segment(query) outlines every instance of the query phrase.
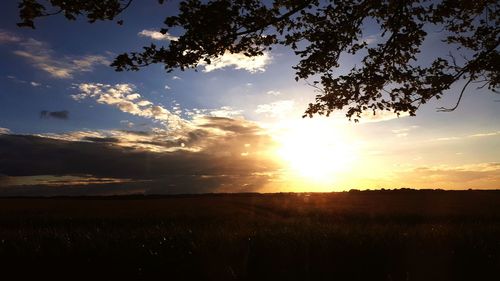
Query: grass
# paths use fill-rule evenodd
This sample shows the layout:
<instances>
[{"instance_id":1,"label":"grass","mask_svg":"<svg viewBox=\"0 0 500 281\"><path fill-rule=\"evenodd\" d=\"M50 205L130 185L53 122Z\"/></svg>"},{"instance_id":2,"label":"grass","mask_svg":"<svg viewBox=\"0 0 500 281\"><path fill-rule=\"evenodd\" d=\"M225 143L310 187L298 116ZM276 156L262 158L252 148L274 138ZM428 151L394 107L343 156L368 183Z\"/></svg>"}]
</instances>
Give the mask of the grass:
<instances>
[{"instance_id":1,"label":"grass","mask_svg":"<svg viewBox=\"0 0 500 281\"><path fill-rule=\"evenodd\" d=\"M404 190L400 191L374 191L318 194L225 194L146 197L137 196L98 198L0 198L0 266L4 275L11 275L19 278L92 279L239 280L500 280L500 191L418 191Z\"/></svg>"}]
</instances>

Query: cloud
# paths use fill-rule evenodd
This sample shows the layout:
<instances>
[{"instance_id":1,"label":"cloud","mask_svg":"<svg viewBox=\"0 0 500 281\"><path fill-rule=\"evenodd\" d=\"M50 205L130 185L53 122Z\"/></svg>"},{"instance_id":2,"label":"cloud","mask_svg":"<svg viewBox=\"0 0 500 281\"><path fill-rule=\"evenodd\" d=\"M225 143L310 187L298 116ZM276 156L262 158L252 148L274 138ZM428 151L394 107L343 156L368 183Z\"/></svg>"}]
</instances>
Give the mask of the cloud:
<instances>
[{"instance_id":1,"label":"cloud","mask_svg":"<svg viewBox=\"0 0 500 281\"><path fill-rule=\"evenodd\" d=\"M56 54L46 43L30 38L20 38L20 36L18 41L14 41L20 48L13 53L24 58L30 62L35 67L50 74L53 78L68 79L73 78L74 74L82 72L89 72L99 65L109 65L110 63L107 57L100 55L70 56L61 56L60 54Z\"/></svg>"},{"instance_id":2,"label":"cloud","mask_svg":"<svg viewBox=\"0 0 500 281\"><path fill-rule=\"evenodd\" d=\"M135 91L136 87L132 84L117 84L113 85L97 83L81 83L76 85L79 93L70 96L75 100L80 101L87 98L95 99L99 103L114 106L123 112L142 117L148 118L157 121L171 129L182 129L183 127L188 125L188 123L176 114L163 107L143 98L140 94Z\"/></svg>"},{"instance_id":3,"label":"cloud","mask_svg":"<svg viewBox=\"0 0 500 281\"><path fill-rule=\"evenodd\" d=\"M459 166L439 166L435 167L429 166L421 166L397 173L395 179L400 185L420 187L456 189L473 188L484 188L491 189L500 188L500 162L493 162L491 163L482 163Z\"/></svg>"},{"instance_id":4,"label":"cloud","mask_svg":"<svg viewBox=\"0 0 500 281\"><path fill-rule=\"evenodd\" d=\"M2 30L0 30L0 44L9 43L16 43L21 41L22 39L19 37L9 32Z\"/></svg>"},{"instance_id":5,"label":"cloud","mask_svg":"<svg viewBox=\"0 0 500 281\"><path fill-rule=\"evenodd\" d=\"M31 85L34 87L37 87L43 85L40 83L36 83L38 82L31 81L30 84Z\"/></svg>"},{"instance_id":6,"label":"cloud","mask_svg":"<svg viewBox=\"0 0 500 281\"><path fill-rule=\"evenodd\" d=\"M100 131L74 132L65 134L25 135L0 134L0 173L12 178L40 176L83 176L94 179L107 179L124 180L117 186L108 182L99 192L111 192L115 194L125 194L133 190L143 193L170 193L258 191L262 186L270 182L273 171L279 171L279 166L268 151L273 151L275 144L272 138L261 128L254 123L249 121L218 117L201 117L194 120L190 129L172 134L169 130L157 129L149 132L117 131ZM50 182L39 182L23 187L23 195L44 194L54 194L63 195L81 193L88 195L98 191L87 185L78 191L62 182L57 191L46 189ZM0 195L15 194L16 190L2 188Z\"/></svg>"},{"instance_id":7,"label":"cloud","mask_svg":"<svg viewBox=\"0 0 500 281\"><path fill-rule=\"evenodd\" d=\"M121 120L120 123L125 125L127 128L131 128L135 126L135 123L132 122L127 120Z\"/></svg>"},{"instance_id":8,"label":"cloud","mask_svg":"<svg viewBox=\"0 0 500 281\"><path fill-rule=\"evenodd\" d=\"M492 131L494 132L489 132L479 133L462 136L457 136L443 137L431 139L430 141L449 141L460 140L468 138L478 138L487 137L498 136L500 135L500 131Z\"/></svg>"},{"instance_id":9,"label":"cloud","mask_svg":"<svg viewBox=\"0 0 500 281\"><path fill-rule=\"evenodd\" d=\"M164 89L166 90L170 90L171 88L169 85L165 84Z\"/></svg>"},{"instance_id":10,"label":"cloud","mask_svg":"<svg viewBox=\"0 0 500 281\"><path fill-rule=\"evenodd\" d=\"M272 117L281 117L292 111L294 107L295 102L292 100L280 100L282 101L278 101L267 104L262 104L257 106L257 108L254 112L261 114L265 114Z\"/></svg>"},{"instance_id":11,"label":"cloud","mask_svg":"<svg viewBox=\"0 0 500 281\"><path fill-rule=\"evenodd\" d=\"M20 83L25 84L29 82L21 79L19 79L15 76L11 75L7 75L6 77L16 83Z\"/></svg>"},{"instance_id":12,"label":"cloud","mask_svg":"<svg viewBox=\"0 0 500 281\"><path fill-rule=\"evenodd\" d=\"M381 110L377 111L375 115L370 111L364 111L361 115L360 122L363 123L377 122L388 121L394 119L410 116L409 113L405 112L400 113L399 116L395 113L390 111L379 111Z\"/></svg>"},{"instance_id":13,"label":"cloud","mask_svg":"<svg viewBox=\"0 0 500 281\"><path fill-rule=\"evenodd\" d=\"M359 186L374 188L397 188L406 187L410 188L447 189L454 189L458 190L469 189L500 189L500 162L487 162L485 163L479 163L463 165L427 165L409 168L401 170L396 170L386 176L366 177L360 174L356 174L355 180Z\"/></svg>"},{"instance_id":14,"label":"cloud","mask_svg":"<svg viewBox=\"0 0 500 281\"><path fill-rule=\"evenodd\" d=\"M270 90L271 91L267 91L266 94L276 96L281 95L281 92L280 91Z\"/></svg>"},{"instance_id":15,"label":"cloud","mask_svg":"<svg viewBox=\"0 0 500 281\"><path fill-rule=\"evenodd\" d=\"M7 128L0 127L0 135L5 134L9 134L12 132Z\"/></svg>"},{"instance_id":16,"label":"cloud","mask_svg":"<svg viewBox=\"0 0 500 281\"><path fill-rule=\"evenodd\" d=\"M137 102L137 106L138 105L142 107L146 107L152 105L153 105L153 103L149 101L145 100L140 100L142 101Z\"/></svg>"},{"instance_id":17,"label":"cloud","mask_svg":"<svg viewBox=\"0 0 500 281\"><path fill-rule=\"evenodd\" d=\"M433 139L435 141L448 141L457 140L461 139L461 137L457 137L451 136L453 137L444 137Z\"/></svg>"},{"instance_id":18,"label":"cloud","mask_svg":"<svg viewBox=\"0 0 500 281\"><path fill-rule=\"evenodd\" d=\"M124 179L104 178L98 178L86 175L78 176L57 176L45 175L43 176L30 176L12 177L6 176L0 177L0 187L16 186L20 186L43 185L49 187L58 187L68 185L91 185L102 184L119 183L130 182L131 180Z\"/></svg>"},{"instance_id":19,"label":"cloud","mask_svg":"<svg viewBox=\"0 0 500 281\"><path fill-rule=\"evenodd\" d=\"M40 118L53 118L58 119L65 120L69 119L69 111L65 110L61 111L50 111L42 110L40 113Z\"/></svg>"},{"instance_id":20,"label":"cloud","mask_svg":"<svg viewBox=\"0 0 500 281\"><path fill-rule=\"evenodd\" d=\"M396 137L400 138L402 137L406 137L408 136L410 131L414 129L419 128L419 126L415 126L415 125L407 128L395 129L391 130L396 136Z\"/></svg>"},{"instance_id":21,"label":"cloud","mask_svg":"<svg viewBox=\"0 0 500 281\"><path fill-rule=\"evenodd\" d=\"M83 141L87 141L99 143L119 143L120 141L118 138L114 137L95 137L87 136L80 139Z\"/></svg>"},{"instance_id":22,"label":"cloud","mask_svg":"<svg viewBox=\"0 0 500 281\"><path fill-rule=\"evenodd\" d=\"M270 63L271 57L269 53L265 52L262 56L252 57L245 56L244 54L226 52L220 57L212 60L210 65L203 61L199 62L202 67L204 72L211 72L211 71L228 67L233 67L236 69L241 69L251 72L249 73L264 72L266 65ZM143 30L137 34L142 37L146 37L150 38L154 40L162 41L177 41L179 38L168 33L164 34L157 31L151 30ZM174 79L180 79L177 75L171 78Z\"/></svg>"},{"instance_id":23,"label":"cloud","mask_svg":"<svg viewBox=\"0 0 500 281\"><path fill-rule=\"evenodd\" d=\"M226 52L220 57L212 60L210 65L203 61L199 62L202 67L204 72L211 72L211 71L228 67L233 67L236 69L241 69L251 72L249 73L264 72L267 64L271 62L271 57L269 53L265 52L262 56L252 57L245 56L244 54ZM160 32L152 30L143 30L137 34L141 37L147 37L154 40L163 41L177 41L179 38L168 33L164 34ZM177 75L171 78L174 79L180 79Z\"/></svg>"},{"instance_id":24,"label":"cloud","mask_svg":"<svg viewBox=\"0 0 500 281\"><path fill-rule=\"evenodd\" d=\"M490 132L474 134L467 136L470 137L474 138L479 137L485 137L496 136L500 135L500 131L496 131L494 132Z\"/></svg>"},{"instance_id":25,"label":"cloud","mask_svg":"<svg viewBox=\"0 0 500 281\"><path fill-rule=\"evenodd\" d=\"M363 37L362 41L369 45L371 45L375 43L379 40L379 36L381 35L376 34L375 35L371 35L364 37Z\"/></svg>"},{"instance_id":26,"label":"cloud","mask_svg":"<svg viewBox=\"0 0 500 281\"><path fill-rule=\"evenodd\" d=\"M264 52L264 54L260 56L252 57L245 56L244 54L238 53L231 53L227 52L220 57L212 60L210 65L203 61L199 63L201 64L204 72L210 72L215 70L224 68L229 67L233 67L236 69L240 69L245 70L251 73L263 72L266 70L266 66L270 63L272 58L268 52Z\"/></svg>"},{"instance_id":27,"label":"cloud","mask_svg":"<svg viewBox=\"0 0 500 281\"><path fill-rule=\"evenodd\" d=\"M182 78L178 76L174 75L172 78L172 80L182 80Z\"/></svg>"},{"instance_id":28,"label":"cloud","mask_svg":"<svg viewBox=\"0 0 500 281\"><path fill-rule=\"evenodd\" d=\"M84 72L88 72L93 70L94 66L99 65L108 65L111 63L106 57L99 55L88 55L78 58L69 58L69 62L73 64L73 69L76 71Z\"/></svg>"},{"instance_id":29,"label":"cloud","mask_svg":"<svg viewBox=\"0 0 500 281\"><path fill-rule=\"evenodd\" d=\"M242 116L243 110L235 109L229 106L224 106L220 108L212 110L209 111L210 116L219 117L226 117L231 118L238 117Z\"/></svg>"},{"instance_id":30,"label":"cloud","mask_svg":"<svg viewBox=\"0 0 500 281\"><path fill-rule=\"evenodd\" d=\"M162 41L160 40L169 41L177 41L178 39L178 37L171 35L167 32L166 34L162 34L161 32L150 30L143 30L137 34L141 37L147 37L152 39L155 40Z\"/></svg>"},{"instance_id":31,"label":"cloud","mask_svg":"<svg viewBox=\"0 0 500 281\"><path fill-rule=\"evenodd\" d=\"M206 116L214 117L218 117L233 118L242 119L243 117L244 110L240 109L236 109L229 106L223 106L219 108L209 109L201 109L197 108L189 109L184 109L184 114L189 117L194 119ZM180 112L180 107L176 106L177 111Z\"/></svg>"},{"instance_id":32,"label":"cloud","mask_svg":"<svg viewBox=\"0 0 500 281\"><path fill-rule=\"evenodd\" d=\"M94 99L99 103L109 105L117 108L123 112L157 121L162 127L153 128L151 134L138 133L130 131L118 131L114 130L86 132L76 132L65 134L46 134L42 136L63 140L77 141L95 139L120 139L114 144L119 146L158 152L174 151L179 149L193 151L200 151L206 145L206 141L202 143L198 141L202 136L208 136L212 139L228 133L214 125L207 126L207 120L212 120L209 124L222 119L209 119L213 118L228 118L237 117L242 120L242 110L234 109L228 106L217 109L202 109L184 110L185 114L189 116L189 120L181 117L182 111L179 104L175 102L171 110L145 99L136 91L136 87L132 84L119 84L113 85L94 83L75 84L75 88L80 92L71 96L75 100L79 101L89 98ZM130 124L125 119L124 124ZM134 126L133 122L129 127Z\"/></svg>"}]
</instances>

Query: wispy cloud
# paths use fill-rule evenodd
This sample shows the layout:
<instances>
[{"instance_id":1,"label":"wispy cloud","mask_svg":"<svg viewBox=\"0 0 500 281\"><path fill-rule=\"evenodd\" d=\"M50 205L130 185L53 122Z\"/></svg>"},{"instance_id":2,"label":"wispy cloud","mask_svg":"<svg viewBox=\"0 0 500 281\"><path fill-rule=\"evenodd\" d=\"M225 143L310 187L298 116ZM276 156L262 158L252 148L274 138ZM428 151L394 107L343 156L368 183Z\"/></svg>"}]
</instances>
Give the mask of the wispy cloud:
<instances>
[{"instance_id":1,"label":"wispy cloud","mask_svg":"<svg viewBox=\"0 0 500 281\"><path fill-rule=\"evenodd\" d=\"M16 43L21 41L22 39L22 38L9 32L2 30L0 30L0 44L11 43Z\"/></svg>"},{"instance_id":2,"label":"wispy cloud","mask_svg":"<svg viewBox=\"0 0 500 281\"><path fill-rule=\"evenodd\" d=\"M277 96L281 95L281 92L279 91L274 90L270 90L265 93L269 95Z\"/></svg>"},{"instance_id":3,"label":"wispy cloud","mask_svg":"<svg viewBox=\"0 0 500 281\"><path fill-rule=\"evenodd\" d=\"M401 138L402 137L407 137L408 135L408 133L406 132L402 133L400 133L396 134L396 136Z\"/></svg>"},{"instance_id":4,"label":"wispy cloud","mask_svg":"<svg viewBox=\"0 0 500 281\"><path fill-rule=\"evenodd\" d=\"M390 131L396 135L396 137L402 138L400 137L407 137L409 134L409 132L417 128L419 128L419 126L410 126L410 127L398 129L394 129Z\"/></svg>"},{"instance_id":5,"label":"wispy cloud","mask_svg":"<svg viewBox=\"0 0 500 281\"><path fill-rule=\"evenodd\" d=\"M135 125L136 124L128 120L121 120L120 123L124 125L128 128L129 128L129 129L134 127Z\"/></svg>"},{"instance_id":6,"label":"wispy cloud","mask_svg":"<svg viewBox=\"0 0 500 281\"><path fill-rule=\"evenodd\" d=\"M13 75L7 75L6 77L12 81L16 83L20 83L25 84L29 82L21 79L20 79Z\"/></svg>"},{"instance_id":7,"label":"wispy cloud","mask_svg":"<svg viewBox=\"0 0 500 281\"><path fill-rule=\"evenodd\" d=\"M279 101L273 102L271 103L258 105L256 110L254 111L257 113L261 114L265 114L271 117L282 117L289 113L293 110L295 104L294 100L281 100Z\"/></svg>"},{"instance_id":8,"label":"wispy cloud","mask_svg":"<svg viewBox=\"0 0 500 281\"><path fill-rule=\"evenodd\" d=\"M109 65L110 61L106 57L98 55L92 55L77 57L65 56L61 58L55 58L54 51L45 47L37 47L32 49L27 48L23 50L18 50L14 51L15 54L29 60L33 65L35 67L48 73L55 78L68 79L73 78L74 73L83 72L89 72L93 70L96 65Z\"/></svg>"},{"instance_id":9,"label":"wispy cloud","mask_svg":"<svg viewBox=\"0 0 500 281\"><path fill-rule=\"evenodd\" d=\"M443 137L432 139L435 141L449 141L458 140L462 138L460 137L458 137L452 136L450 137Z\"/></svg>"},{"instance_id":10,"label":"wispy cloud","mask_svg":"<svg viewBox=\"0 0 500 281\"><path fill-rule=\"evenodd\" d=\"M472 138L481 137L487 137L500 135L500 131L497 131L493 132L479 133L470 135L467 137L474 137Z\"/></svg>"},{"instance_id":11,"label":"wispy cloud","mask_svg":"<svg viewBox=\"0 0 500 281\"><path fill-rule=\"evenodd\" d=\"M167 32L168 33L163 34L160 32L152 30L143 30L137 34L141 37L147 37L151 39L161 41L161 40L168 41L177 41L178 39L178 37L171 35Z\"/></svg>"},{"instance_id":12,"label":"wispy cloud","mask_svg":"<svg viewBox=\"0 0 500 281\"><path fill-rule=\"evenodd\" d=\"M460 140L470 138L479 138L496 136L500 136L500 131L492 131L494 132L489 132L479 133L462 136L452 136L435 138L430 140L431 141L449 141Z\"/></svg>"},{"instance_id":13,"label":"wispy cloud","mask_svg":"<svg viewBox=\"0 0 500 281\"><path fill-rule=\"evenodd\" d=\"M73 78L74 74L81 72L89 72L99 65L107 65L111 64L107 56L99 55L70 56L57 54L47 43L30 38L25 38L0 31L0 42L4 42L15 43L18 48L14 53L30 62L34 67L39 69L48 73L53 77L63 79L68 79Z\"/></svg>"}]
</instances>

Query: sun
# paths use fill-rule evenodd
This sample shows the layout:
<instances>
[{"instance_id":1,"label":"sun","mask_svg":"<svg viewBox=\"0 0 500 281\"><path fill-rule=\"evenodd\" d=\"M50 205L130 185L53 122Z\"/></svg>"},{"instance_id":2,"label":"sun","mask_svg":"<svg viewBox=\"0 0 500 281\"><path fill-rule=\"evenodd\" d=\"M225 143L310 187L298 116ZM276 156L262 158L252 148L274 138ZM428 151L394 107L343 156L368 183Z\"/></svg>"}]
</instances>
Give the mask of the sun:
<instances>
[{"instance_id":1,"label":"sun","mask_svg":"<svg viewBox=\"0 0 500 281\"><path fill-rule=\"evenodd\" d=\"M277 153L284 163L289 177L291 177L316 183L331 184L335 182L339 173L350 170L357 156L356 142L349 138L345 131L336 126L332 123L319 118L313 119L300 120L293 122L282 124L281 129L276 138L278 140L279 146Z\"/></svg>"}]
</instances>

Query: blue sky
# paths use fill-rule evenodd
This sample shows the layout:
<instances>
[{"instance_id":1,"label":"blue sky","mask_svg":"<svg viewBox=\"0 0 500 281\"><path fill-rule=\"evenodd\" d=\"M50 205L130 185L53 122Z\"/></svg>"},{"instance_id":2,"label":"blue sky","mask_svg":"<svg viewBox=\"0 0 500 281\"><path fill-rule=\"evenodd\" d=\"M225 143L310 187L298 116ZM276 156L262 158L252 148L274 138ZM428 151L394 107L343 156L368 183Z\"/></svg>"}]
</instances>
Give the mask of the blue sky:
<instances>
[{"instance_id":1,"label":"blue sky","mask_svg":"<svg viewBox=\"0 0 500 281\"><path fill-rule=\"evenodd\" d=\"M234 174L229 182L213 182L214 191L324 191L363 187L369 188L410 186L420 188L500 188L500 96L485 89L469 88L457 110L451 113L436 112L437 107L454 105L463 81L456 84L442 99L422 106L415 117L367 116L358 124L347 121L341 111L328 118L301 119L303 112L316 93L305 81L295 82L292 66L299 61L287 48L276 47L264 57L251 60L236 56L225 57L214 66L202 66L197 70L165 72L160 65L154 65L137 72L116 72L108 65L118 53L138 50L149 43L168 44L167 40L156 33L165 17L175 12L169 4L160 6L155 2L129 8L122 16L126 24L120 26L113 22L88 23L82 19L70 22L59 16L44 18L36 22L37 29L18 28L17 3L11 1L2 4L0 23L0 127L4 135L40 136L52 140L99 142L94 138L119 138L114 147L130 148L166 154L182 151L203 154L208 147L216 151L231 150L234 143L241 144L236 157L251 157L255 163L265 162L270 171L264 171L256 164L237 180ZM49 170L43 173L13 175L1 170L11 185L35 181L44 185L48 176L76 176L90 178L117 178L116 175L98 175L76 170L66 175ZM148 142L185 139L201 129L207 130L204 142L191 147L179 141L177 147L162 150L156 145L147 146L124 131L149 132ZM439 36L431 31L422 53L437 55L445 54L449 51L439 41ZM229 131L239 135L229 138L221 126L229 121L245 130ZM360 57L343 57L340 73L351 67ZM376 30L367 29L365 37L373 45L380 39ZM315 162L328 169L312 166L322 175L307 173L306 162ZM257 175L266 177L249 183L239 183ZM68 111L68 118L58 118L57 112ZM121 97L112 99L105 94L118 92ZM421 61L425 63L432 55L422 55ZM245 139L259 140L259 144L247 143ZM218 176L227 176L225 170L217 170ZM53 112L41 119L41 111ZM258 146L258 151L245 151ZM137 92L141 98L129 96ZM254 128L250 136L246 129ZM171 164L176 165L175 160L167 160ZM223 161L241 161L230 158ZM181 125L172 125L173 120Z\"/></svg>"}]
</instances>

